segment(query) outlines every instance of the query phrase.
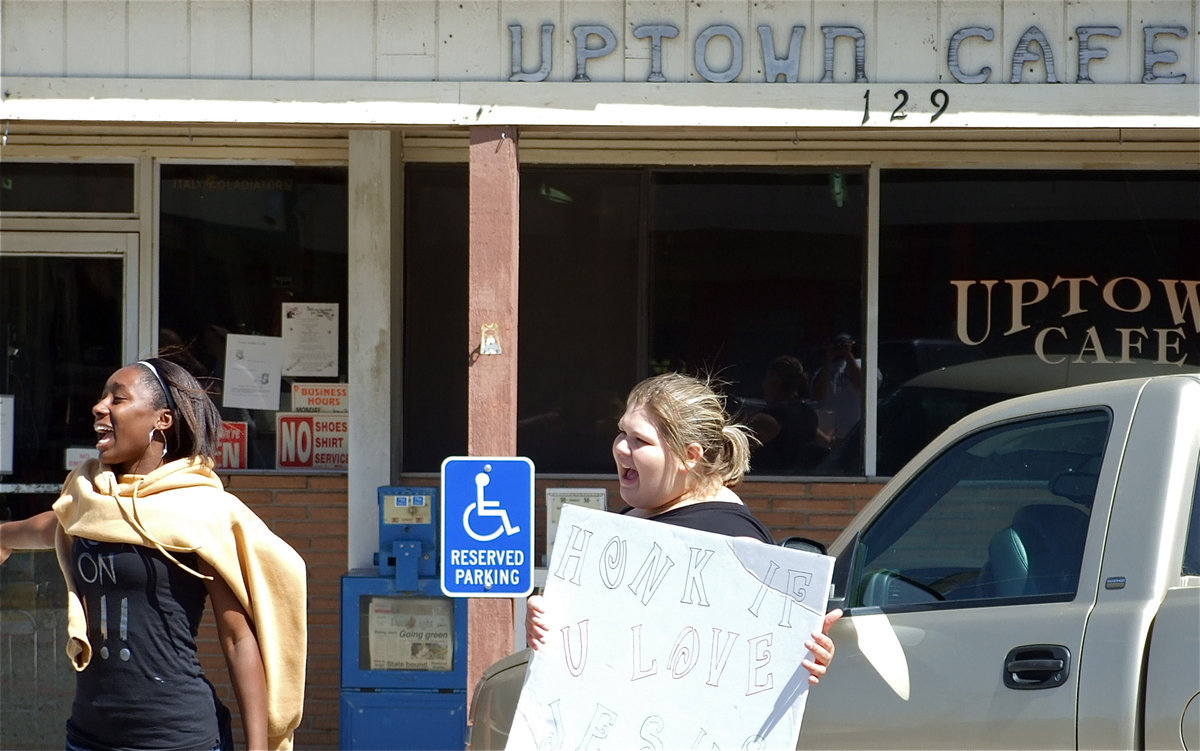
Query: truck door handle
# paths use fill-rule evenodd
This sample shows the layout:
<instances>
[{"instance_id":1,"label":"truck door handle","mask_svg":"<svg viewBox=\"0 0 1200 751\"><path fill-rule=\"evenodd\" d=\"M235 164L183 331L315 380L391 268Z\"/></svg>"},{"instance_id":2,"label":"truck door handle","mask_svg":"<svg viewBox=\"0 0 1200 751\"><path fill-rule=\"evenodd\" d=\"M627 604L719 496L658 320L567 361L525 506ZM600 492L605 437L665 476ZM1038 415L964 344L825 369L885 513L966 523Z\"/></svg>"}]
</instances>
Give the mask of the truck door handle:
<instances>
[{"instance_id":1,"label":"truck door handle","mask_svg":"<svg viewBox=\"0 0 1200 751\"><path fill-rule=\"evenodd\" d=\"M1069 676L1070 664L1070 652L1066 647L1059 645L1038 644L1021 646L1010 650L1004 661L1004 682L1007 687L1015 689L1043 689L1062 685Z\"/></svg>"},{"instance_id":2,"label":"truck door handle","mask_svg":"<svg viewBox=\"0 0 1200 751\"><path fill-rule=\"evenodd\" d=\"M1056 659L1027 659L1009 662L1006 666L1006 670L1013 673L1042 672L1049 671L1054 672L1061 671L1064 666L1064 661Z\"/></svg>"}]
</instances>

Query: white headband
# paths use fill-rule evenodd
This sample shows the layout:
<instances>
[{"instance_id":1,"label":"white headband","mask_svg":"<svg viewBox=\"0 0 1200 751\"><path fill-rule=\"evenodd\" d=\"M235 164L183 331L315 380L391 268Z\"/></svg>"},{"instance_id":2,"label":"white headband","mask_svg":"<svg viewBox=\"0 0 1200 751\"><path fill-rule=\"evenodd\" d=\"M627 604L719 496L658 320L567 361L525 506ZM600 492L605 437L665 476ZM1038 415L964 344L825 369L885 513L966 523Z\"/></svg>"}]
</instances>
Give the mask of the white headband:
<instances>
[{"instance_id":1,"label":"white headband","mask_svg":"<svg viewBox=\"0 0 1200 751\"><path fill-rule=\"evenodd\" d=\"M159 372L153 364L145 360L140 360L137 364L145 366L155 377L163 391L168 408L173 411L177 410L175 402L168 387Z\"/></svg>"}]
</instances>

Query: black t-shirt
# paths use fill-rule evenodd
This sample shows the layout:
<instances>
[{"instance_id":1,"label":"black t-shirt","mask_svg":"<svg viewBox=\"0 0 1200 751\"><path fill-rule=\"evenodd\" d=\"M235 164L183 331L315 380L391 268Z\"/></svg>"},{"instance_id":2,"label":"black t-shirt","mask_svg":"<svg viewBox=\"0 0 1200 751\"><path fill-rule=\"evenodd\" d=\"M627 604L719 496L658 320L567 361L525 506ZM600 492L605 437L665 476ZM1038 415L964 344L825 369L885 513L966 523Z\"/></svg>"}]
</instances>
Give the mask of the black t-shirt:
<instances>
[{"instance_id":1,"label":"black t-shirt","mask_svg":"<svg viewBox=\"0 0 1200 751\"><path fill-rule=\"evenodd\" d=\"M769 530L742 504L723 501L710 501L681 506L651 517L652 520L692 529L737 537L749 537L770 544L776 544ZM620 513L630 512L631 508L625 508Z\"/></svg>"},{"instance_id":2,"label":"black t-shirt","mask_svg":"<svg viewBox=\"0 0 1200 751\"><path fill-rule=\"evenodd\" d=\"M195 638L205 607L207 591L204 581L191 575L153 548L75 538L71 551L72 573L85 607L93 656L87 668L78 674L75 698L66 730L72 743L98 751L154 750L159 751L192 751L215 748L221 741L217 715L222 708L212 686L204 676L196 654ZM194 554L176 554L180 561L194 569L198 563Z\"/></svg>"}]
</instances>

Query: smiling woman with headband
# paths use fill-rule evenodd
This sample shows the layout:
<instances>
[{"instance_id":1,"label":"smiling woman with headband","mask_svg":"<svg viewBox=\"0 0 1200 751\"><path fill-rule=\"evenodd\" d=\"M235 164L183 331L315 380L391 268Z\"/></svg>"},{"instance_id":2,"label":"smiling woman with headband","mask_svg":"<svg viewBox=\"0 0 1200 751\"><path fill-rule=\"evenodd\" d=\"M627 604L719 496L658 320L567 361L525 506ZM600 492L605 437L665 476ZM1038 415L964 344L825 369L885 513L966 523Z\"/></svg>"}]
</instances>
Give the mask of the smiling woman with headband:
<instances>
[{"instance_id":1,"label":"smiling woman with headband","mask_svg":"<svg viewBox=\"0 0 1200 751\"><path fill-rule=\"evenodd\" d=\"M241 713L246 742L250 749L289 749L302 712L306 650L306 574L303 559L237 498L226 492L213 470L221 419L208 394L188 371L166 359L152 358L118 369L108 380L93 410L98 456L71 472L52 511L0 526L0 563L18 548L56 548L68 591L68 654L77 672L75 701L66 728L66 751L106 751L112 749L232 749L229 714L199 666L195 641L207 599L211 600L219 638Z\"/></svg>"}]
</instances>

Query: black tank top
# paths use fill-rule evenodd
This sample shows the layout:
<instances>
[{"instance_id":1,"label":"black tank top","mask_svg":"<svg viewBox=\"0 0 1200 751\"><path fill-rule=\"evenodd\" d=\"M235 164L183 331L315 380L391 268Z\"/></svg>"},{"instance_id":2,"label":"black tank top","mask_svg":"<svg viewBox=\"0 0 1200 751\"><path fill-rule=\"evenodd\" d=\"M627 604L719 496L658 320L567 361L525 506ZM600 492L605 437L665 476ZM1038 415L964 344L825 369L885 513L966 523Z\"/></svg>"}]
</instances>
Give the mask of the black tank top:
<instances>
[{"instance_id":1,"label":"black tank top","mask_svg":"<svg viewBox=\"0 0 1200 751\"><path fill-rule=\"evenodd\" d=\"M749 537L768 544L775 544L770 530L757 519L746 506L738 503L719 501L708 501L675 508L649 518L656 521L697 530L737 537ZM632 510L628 507L619 512L624 514Z\"/></svg>"},{"instance_id":2,"label":"black tank top","mask_svg":"<svg viewBox=\"0 0 1200 751\"><path fill-rule=\"evenodd\" d=\"M100 542L75 538L71 551L72 573L85 607L93 656L87 668L78 674L75 698L66 733L72 743L98 751L154 750L159 751L192 751L215 748L219 743L218 701L214 689L204 676L196 654L195 637L204 611L207 593L204 582L188 573L154 549L135 545ZM196 555L176 554L180 561L194 569L198 564Z\"/></svg>"}]
</instances>

